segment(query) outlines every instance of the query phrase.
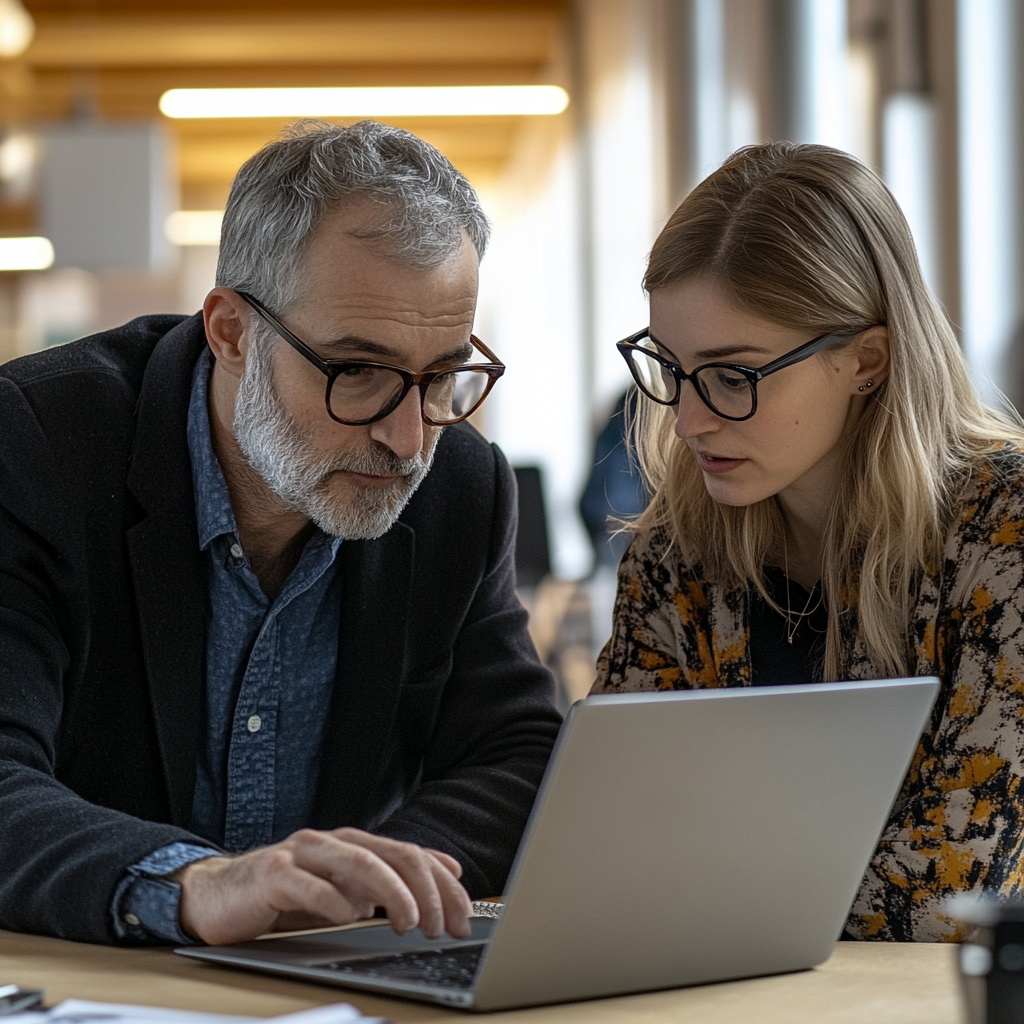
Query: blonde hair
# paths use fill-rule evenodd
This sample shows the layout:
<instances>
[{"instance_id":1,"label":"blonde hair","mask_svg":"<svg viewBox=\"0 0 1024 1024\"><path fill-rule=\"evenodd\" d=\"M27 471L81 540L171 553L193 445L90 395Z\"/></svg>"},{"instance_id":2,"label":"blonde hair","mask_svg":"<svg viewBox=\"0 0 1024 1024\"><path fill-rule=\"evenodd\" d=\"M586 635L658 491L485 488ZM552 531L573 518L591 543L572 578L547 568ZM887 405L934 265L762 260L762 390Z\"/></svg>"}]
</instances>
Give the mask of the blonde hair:
<instances>
[{"instance_id":1,"label":"blonde hair","mask_svg":"<svg viewBox=\"0 0 1024 1024\"><path fill-rule=\"evenodd\" d=\"M643 287L649 292L695 277L713 278L737 304L772 323L816 334L860 331L876 325L887 326L891 351L889 374L844 442L842 465L849 467L830 499L823 549L822 582L829 611L824 670L826 680L843 676L839 623L842 609L857 606L857 627L875 671L881 676L906 674L910 654L907 629L921 572L937 570L956 495L984 457L1008 445L1024 448L1024 423L988 407L979 399L949 322L923 282L910 231L895 200L874 172L847 154L824 146L773 143L741 149L692 191L673 214L652 248ZM754 586L768 600L762 569L785 550L784 520L775 496L741 508L718 504L709 496L695 458L674 433L675 410L643 400L632 430L641 467L654 499L632 526L637 531L667 528L675 549L690 566L700 564L707 578L728 586Z\"/></svg>"}]
</instances>

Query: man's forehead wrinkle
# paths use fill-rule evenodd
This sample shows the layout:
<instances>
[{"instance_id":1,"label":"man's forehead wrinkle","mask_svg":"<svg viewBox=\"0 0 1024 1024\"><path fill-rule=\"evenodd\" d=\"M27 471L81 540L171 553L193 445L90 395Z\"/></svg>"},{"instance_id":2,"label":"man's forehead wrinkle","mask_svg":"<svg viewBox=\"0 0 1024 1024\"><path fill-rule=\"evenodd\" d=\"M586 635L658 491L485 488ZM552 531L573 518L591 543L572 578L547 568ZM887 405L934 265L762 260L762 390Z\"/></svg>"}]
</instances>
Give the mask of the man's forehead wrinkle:
<instances>
[{"instance_id":1,"label":"man's forehead wrinkle","mask_svg":"<svg viewBox=\"0 0 1024 1024\"><path fill-rule=\"evenodd\" d=\"M346 316L359 317L366 316L376 319L390 319L428 325L436 323L443 325L451 323L461 323L466 316L471 316L475 311L476 297L472 294L453 297L443 304L444 308L426 309L415 303L400 303L383 296L369 296L349 293L338 297L339 313Z\"/></svg>"},{"instance_id":2,"label":"man's forehead wrinkle","mask_svg":"<svg viewBox=\"0 0 1024 1024\"><path fill-rule=\"evenodd\" d=\"M401 309L392 307L386 311L355 308L351 307L344 312L352 317L369 317L375 320L393 320L404 323L413 323L427 325L447 326L453 324L460 324L466 317L474 312L474 308L468 305L455 311L443 312L426 312L417 308Z\"/></svg>"},{"instance_id":3,"label":"man's forehead wrinkle","mask_svg":"<svg viewBox=\"0 0 1024 1024\"><path fill-rule=\"evenodd\" d=\"M444 315L415 315L410 312L395 311L373 314L350 309L335 317L325 316L314 328L326 344L333 342L366 341L378 344L419 340L434 342L436 338L444 336L450 340L453 332L458 340L464 333L467 338L473 322L475 310L469 308L458 314Z\"/></svg>"},{"instance_id":4,"label":"man's forehead wrinkle","mask_svg":"<svg viewBox=\"0 0 1024 1024\"><path fill-rule=\"evenodd\" d=\"M402 348L407 346L392 345L357 335L348 335L320 343L320 347L326 349L330 348L392 355L399 353ZM473 345L467 341L455 345L441 354L438 358L444 358L450 355L455 356L467 356L473 353Z\"/></svg>"}]
</instances>

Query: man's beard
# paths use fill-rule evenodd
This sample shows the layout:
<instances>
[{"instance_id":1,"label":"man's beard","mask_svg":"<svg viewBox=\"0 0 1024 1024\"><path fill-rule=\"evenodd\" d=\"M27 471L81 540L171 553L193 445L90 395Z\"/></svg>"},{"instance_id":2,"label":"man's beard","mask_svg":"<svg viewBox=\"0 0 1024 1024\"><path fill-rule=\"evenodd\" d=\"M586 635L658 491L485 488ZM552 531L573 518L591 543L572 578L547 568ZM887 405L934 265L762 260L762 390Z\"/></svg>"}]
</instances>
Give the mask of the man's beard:
<instances>
[{"instance_id":1,"label":"man's beard","mask_svg":"<svg viewBox=\"0 0 1024 1024\"><path fill-rule=\"evenodd\" d=\"M406 460L399 457L385 445L370 440L364 450L330 454L317 453L309 435L284 409L274 384L272 362L273 347L267 338L254 337L237 393L233 425L237 442L249 463L287 508L301 512L325 533L350 540L379 538L391 528L430 469L439 433L433 439L427 452ZM401 479L386 486L361 486L350 482L354 494L348 502L331 493L331 474L339 470L375 476L397 476Z\"/></svg>"}]
</instances>

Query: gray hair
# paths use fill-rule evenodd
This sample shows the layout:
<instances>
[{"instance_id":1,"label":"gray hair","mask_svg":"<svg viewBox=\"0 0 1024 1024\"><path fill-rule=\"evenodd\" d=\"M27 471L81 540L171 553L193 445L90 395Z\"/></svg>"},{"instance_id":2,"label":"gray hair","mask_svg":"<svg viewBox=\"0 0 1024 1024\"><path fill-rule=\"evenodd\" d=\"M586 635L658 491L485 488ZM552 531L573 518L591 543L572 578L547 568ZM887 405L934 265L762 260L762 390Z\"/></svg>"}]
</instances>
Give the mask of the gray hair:
<instances>
[{"instance_id":1,"label":"gray hair","mask_svg":"<svg viewBox=\"0 0 1024 1024\"><path fill-rule=\"evenodd\" d=\"M348 200L367 199L381 206L380 222L357 235L376 253L394 262L425 269L441 266L459 251L463 227L482 259L491 229L473 187L438 150L406 131L366 119L346 128L309 118L292 125L281 138L264 147L244 164L233 181L223 221L216 284L252 293L272 310L282 311L295 296L299 263L324 214Z\"/></svg>"}]
</instances>

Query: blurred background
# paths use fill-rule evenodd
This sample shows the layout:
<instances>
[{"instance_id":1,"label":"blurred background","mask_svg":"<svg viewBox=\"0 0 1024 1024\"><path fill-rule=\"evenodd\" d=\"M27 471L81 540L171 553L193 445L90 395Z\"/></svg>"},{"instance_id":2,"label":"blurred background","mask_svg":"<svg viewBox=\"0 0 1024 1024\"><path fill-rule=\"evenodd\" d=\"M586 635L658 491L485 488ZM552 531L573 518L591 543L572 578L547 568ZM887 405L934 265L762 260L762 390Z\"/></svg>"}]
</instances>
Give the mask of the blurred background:
<instances>
[{"instance_id":1,"label":"blurred background","mask_svg":"<svg viewBox=\"0 0 1024 1024\"><path fill-rule=\"evenodd\" d=\"M614 562L622 544L604 531L607 514L633 512L643 495L621 459L620 428L627 374L613 343L648 322L641 278L649 245L676 203L736 147L768 139L823 142L851 151L882 173L908 215L928 282L954 322L981 387L1024 398L1024 211L1019 184L1024 128L1024 6L1013 0L156 0L0 0L0 361L153 312L195 312L213 281L219 220L233 175L242 162L294 118L255 108L222 116L167 116L160 100L171 89L559 85L569 98L561 113L431 112L378 118L409 129L439 147L479 190L496 229L483 269L477 332L509 366L478 424L519 469L522 500L521 576L542 653L559 668L568 696L589 686L594 656L610 629Z\"/></svg>"}]
</instances>

